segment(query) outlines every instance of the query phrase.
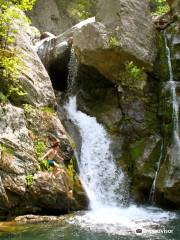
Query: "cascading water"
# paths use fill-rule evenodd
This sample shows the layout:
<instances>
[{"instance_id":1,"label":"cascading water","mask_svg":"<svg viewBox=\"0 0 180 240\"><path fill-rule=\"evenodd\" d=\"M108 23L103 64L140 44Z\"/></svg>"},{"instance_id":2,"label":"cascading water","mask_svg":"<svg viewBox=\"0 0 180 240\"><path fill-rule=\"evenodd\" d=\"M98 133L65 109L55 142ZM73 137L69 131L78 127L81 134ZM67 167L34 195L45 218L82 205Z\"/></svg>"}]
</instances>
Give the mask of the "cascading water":
<instances>
[{"instance_id":1,"label":"cascading water","mask_svg":"<svg viewBox=\"0 0 180 240\"><path fill-rule=\"evenodd\" d=\"M150 193L149 199L152 204L156 203L155 202L156 185L158 175L160 168L163 155L163 140L161 144L160 154L157 164L157 169L155 173L155 175L152 186L151 188Z\"/></svg>"},{"instance_id":2,"label":"cascading water","mask_svg":"<svg viewBox=\"0 0 180 240\"><path fill-rule=\"evenodd\" d=\"M176 83L173 79L173 73L171 61L171 54L169 46L168 48L167 35L165 30L164 33L164 39L166 51L167 61L169 73L169 79L167 83L167 88L170 89L172 102L173 116L172 114L173 128L173 140L171 146L171 161L177 162L177 160L180 164L180 147L179 128L179 103L178 98L176 94ZM161 151L157 164L157 169L156 171L154 180L151 188L150 195L150 200L153 204L155 203L155 199L156 185L158 175L160 168L163 155L163 140L161 146Z\"/></svg>"},{"instance_id":3,"label":"cascading water","mask_svg":"<svg viewBox=\"0 0 180 240\"><path fill-rule=\"evenodd\" d=\"M92 229L94 231L104 231L113 234L117 234L121 235L126 234L131 231L135 232L137 228L147 228L153 224L157 226L160 222L166 221L171 217L169 213L160 210L156 208L141 208L134 205L127 207L124 206L124 202L126 203L129 188L128 187L127 180L122 171L116 167L110 148L111 141L102 125L99 124L94 117L91 117L84 113L77 110L76 96L69 96L69 101L65 106L68 116L73 124L78 128L82 141L80 150L77 154L80 176L83 185L86 191L90 201L90 208L92 209L82 216L73 217L68 222L74 224L79 224L83 227ZM69 65L70 74L68 78L69 86L68 90L71 95L77 72L77 66L73 65L78 63L75 59L71 59ZM71 58L75 57L74 53L72 50Z\"/></svg>"},{"instance_id":4,"label":"cascading water","mask_svg":"<svg viewBox=\"0 0 180 240\"><path fill-rule=\"evenodd\" d=\"M78 62L76 58L75 53L73 48L71 48L70 60L68 66L68 77L67 79L68 87L67 91L69 96L71 96L73 93L73 89L75 85L75 80L77 75L78 67Z\"/></svg>"},{"instance_id":5,"label":"cascading water","mask_svg":"<svg viewBox=\"0 0 180 240\"><path fill-rule=\"evenodd\" d=\"M98 123L94 117L91 117L77 110L76 101L76 96L70 98L69 102L66 106L69 116L74 124L79 128L80 134L82 138L82 143L80 157L79 162L80 176L82 180L88 195L92 209L98 208L104 206L117 206L117 205L121 206L123 202L123 189L122 185L124 178L123 172L117 169L113 159L113 156L109 149L110 145L110 141L104 128Z\"/></svg>"},{"instance_id":6,"label":"cascading water","mask_svg":"<svg viewBox=\"0 0 180 240\"><path fill-rule=\"evenodd\" d=\"M110 205L114 206L118 205L122 205L124 201L123 194L123 190L124 176L122 171L118 170L114 162L113 156L110 150L110 140L104 128L98 123L94 117L91 117L82 112L77 110L76 100L76 96L71 96L75 83L75 79L77 75L78 63L75 56L74 50L72 48L71 52L71 56L68 67L69 71L68 80L68 94L70 95L69 100L65 107L72 122L78 127L82 140L82 144L80 153L79 162L80 176L90 201L90 207L93 209L97 208L103 205Z\"/></svg>"},{"instance_id":7,"label":"cascading water","mask_svg":"<svg viewBox=\"0 0 180 240\"><path fill-rule=\"evenodd\" d=\"M177 83L173 80L173 73L171 61L171 55L170 50L168 46L167 39L167 35L165 30L164 32L165 46L166 48L167 60L169 72L169 80L167 84L170 89L171 93L172 102L173 116L172 114L173 128L173 136L172 149L171 160L177 162L177 159L180 164L180 146L179 127L179 103L178 98L176 94L176 87Z\"/></svg>"}]
</instances>

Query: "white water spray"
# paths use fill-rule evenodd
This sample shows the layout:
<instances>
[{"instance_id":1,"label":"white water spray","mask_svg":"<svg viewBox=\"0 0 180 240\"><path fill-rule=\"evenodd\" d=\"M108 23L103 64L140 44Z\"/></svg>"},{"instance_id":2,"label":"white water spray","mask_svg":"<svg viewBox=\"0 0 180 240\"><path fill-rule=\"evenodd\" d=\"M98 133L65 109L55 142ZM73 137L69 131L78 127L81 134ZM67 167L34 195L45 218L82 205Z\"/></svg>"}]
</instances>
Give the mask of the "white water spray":
<instances>
[{"instance_id":1,"label":"white water spray","mask_svg":"<svg viewBox=\"0 0 180 240\"><path fill-rule=\"evenodd\" d=\"M82 139L82 143L80 157L79 162L80 176L90 200L90 205L92 209L96 209L103 206L121 206L123 202L123 184L124 176L122 171L118 170L114 162L113 156L110 150L110 141L104 128L98 123L94 117L91 117L77 110L76 101L76 97L70 97L69 103L65 107L68 112L69 116L72 121L78 128L80 132Z\"/></svg>"}]
</instances>

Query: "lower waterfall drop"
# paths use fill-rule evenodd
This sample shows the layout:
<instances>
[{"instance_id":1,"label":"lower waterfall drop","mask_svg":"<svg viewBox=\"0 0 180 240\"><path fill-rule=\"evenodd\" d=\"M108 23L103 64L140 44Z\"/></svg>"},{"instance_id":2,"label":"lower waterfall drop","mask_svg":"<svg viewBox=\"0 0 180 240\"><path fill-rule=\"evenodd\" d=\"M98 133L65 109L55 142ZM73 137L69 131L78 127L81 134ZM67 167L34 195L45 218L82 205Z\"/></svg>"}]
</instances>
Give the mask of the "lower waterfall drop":
<instances>
[{"instance_id":1,"label":"lower waterfall drop","mask_svg":"<svg viewBox=\"0 0 180 240\"><path fill-rule=\"evenodd\" d=\"M80 157L79 162L80 176L90 201L90 205L91 209L95 209L101 206L123 206L125 199L124 192L125 194L124 186L124 182L125 178L122 171L118 170L115 164L112 153L110 151L110 140L104 128L98 123L94 117L91 117L80 111L77 111L76 101L76 97L74 96L70 98L68 103L65 107L72 122L78 127L80 134L82 138L82 143Z\"/></svg>"}]
</instances>

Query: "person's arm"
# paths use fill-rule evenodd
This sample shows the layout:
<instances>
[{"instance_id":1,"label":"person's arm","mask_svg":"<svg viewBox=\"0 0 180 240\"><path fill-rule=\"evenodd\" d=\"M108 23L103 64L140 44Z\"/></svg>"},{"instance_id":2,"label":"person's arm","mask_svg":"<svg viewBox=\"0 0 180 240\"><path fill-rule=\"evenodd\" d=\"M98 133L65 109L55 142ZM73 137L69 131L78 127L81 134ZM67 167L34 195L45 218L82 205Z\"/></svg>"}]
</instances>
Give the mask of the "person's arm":
<instances>
[{"instance_id":1,"label":"person's arm","mask_svg":"<svg viewBox=\"0 0 180 240\"><path fill-rule=\"evenodd\" d=\"M50 149L46 154L45 153L43 157L41 157L42 160L46 158L52 151L52 149Z\"/></svg>"}]
</instances>

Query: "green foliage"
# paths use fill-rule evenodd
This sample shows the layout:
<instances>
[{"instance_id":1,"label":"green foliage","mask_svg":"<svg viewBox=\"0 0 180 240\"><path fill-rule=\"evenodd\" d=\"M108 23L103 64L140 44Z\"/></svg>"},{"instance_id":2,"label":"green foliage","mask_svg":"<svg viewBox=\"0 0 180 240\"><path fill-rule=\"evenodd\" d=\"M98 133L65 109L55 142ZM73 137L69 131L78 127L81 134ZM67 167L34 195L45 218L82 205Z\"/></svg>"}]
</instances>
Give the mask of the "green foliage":
<instances>
[{"instance_id":1,"label":"green foliage","mask_svg":"<svg viewBox=\"0 0 180 240\"><path fill-rule=\"evenodd\" d=\"M27 175L26 178L26 183L27 187L31 187L33 183L33 175Z\"/></svg>"},{"instance_id":2,"label":"green foliage","mask_svg":"<svg viewBox=\"0 0 180 240\"><path fill-rule=\"evenodd\" d=\"M7 96L8 99L18 101L24 101L26 94L21 87L20 83L17 79L19 75L19 70L22 65L22 61L17 56L17 50L14 43L15 39L14 35L16 34L16 30L12 27L15 20L22 18L22 14L17 10L18 8L22 10L26 11L31 9L35 1L33 0L0 0L0 57L0 88L2 93ZM25 17L24 15L24 19L26 19Z\"/></svg>"},{"instance_id":3,"label":"green foliage","mask_svg":"<svg viewBox=\"0 0 180 240\"><path fill-rule=\"evenodd\" d=\"M76 179L75 178L76 173L74 169L74 159L71 159L68 165L67 171L68 175L70 178L72 182Z\"/></svg>"},{"instance_id":4,"label":"green foliage","mask_svg":"<svg viewBox=\"0 0 180 240\"><path fill-rule=\"evenodd\" d=\"M55 111L53 107L46 107L48 106L41 108L41 112L42 111L46 113L51 116L55 114Z\"/></svg>"},{"instance_id":5,"label":"green foliage","mask_svg":"<svg viewBox=\"0 0 180 240\"><path fill-rule=\"evenodd\" d=\"M131 61L125 64L126 72L128 73L129 77L134 79L135 80L140 80L142 77L143 73L143 69L140 68L136 66L133 62L134 61Z\"/></svg>"},{"instance_id":6,"label":"green foliage","mask_svg":"<svg viewBox=\"0 0 180 240\"><path fill-rule=\"evenodd\" d=\"M48 161L49 160L43 159L45 160L41 160L38 166L38 170L42 171L46 171L51 172L53 171L53 167L49 166Z\"/></svg>"},{"instance_id":7,"label":"green foliage","mask_svg":"<svg viewBox=\"0 0 180 240\"><path fill-rule=\"evenodd\" d=\"M0 103L7 103L8 101L7 97L1 92L0 93Z\"/></svg>"},{"instance_id":8,"label":"green foliage","mask_svg":"<svg viewBox=\"0 0 180 240\"><path fill-rule=\"evenodd\" d=\"M37 158L41 158L43 156L45 152L46 146L43 140L39 139L37 140L36 140L34 144L35 144L35 151Z\"/></svg>"},{"instance_id":9,"label":"green foliage","mask_svg":"<svg viewBox=\"0 0 180 240\"><path fill-rule=\"evenodd\" d=\"M30 11L34 5L36 1L37 0L20 0L16 1L18 0L13 0L14 4L16 4L17 7L24 11Z\"/></svg>"},{"instance_id":10,"label":"green foliage","mask_svg":"<svg viewBox=\"0 0 180 240\"><path fill-rule=\"evenodd\" d=\"M169 11L170 9L168 4L166 0L149 0L149 2L152 14L155 15L160 15L165 13Z\"/></svg>"},{"instance_id":11,"label":"green foliage","mask_svg":"<svg viewBox=\"0 0 180 240\"><path fill-rule=\"evenodd\" d=\"M14 152L12 148L10 148L4 144L0 144L0 150L3 154L4 155L9 155L13 156L14 154Z\"/></svg>"},{"instance_id":12,"label":"green foliage","mask_svg":"<svg viewBox=\"0 0 180 240\"><path fill-rule=\"evenodd\" d=\"M117 37L115 36L111 36L109 39L109 44L108 44L110 48L113 48L118 46L119 45L119 41Z\"/></svg>"},{"instance_id":13,"label":"green foliage","mask_svg":"<svg viewBox=\"0 0 180 240\"><path fill-rule=\"evenodd\" d=\"M94 1L90 0L76 0L71 3L69 7L69 11L70 15L79 20L83 20L88 18L91 17L91 9L92 9L94 5Z\"/></svg>"},{"instance_id":14,"label":"green foliage","mask_svg":"<svg viewBox=\"0 0 180 240\"><path fill-rule=\"evenodd\" d=\"M28 104L23 104L23 107L26 115L30 114L33 110L33 109L32 105Z\"/></svg>"},{"instance_id":15,"label":"green foliage","mask_svg":"<svg viewBox=\"0 0 180 240\"><path fill-rule=\"evenodd\" d=\"M138 141L134 144L132 146L130 150L131 155L133 159L137 160L142 154L144 150L145 146L145 141L146 140L142 139Z\"/></svg>"},{"instance_id":16,"label":"green foliage","mask_svg":"<svg viewBox=\"0 0 180 240\"><path fill-rule=\"evenodd\" d=\"M43 159L42 161L42 158L45 153L46 147L45 142L41 139L37 139L34 143L35 152L37 157L40 161L38 166L37 167L39 171L52 171L53 169L50 165L49 167L48 161L47 159Z\"/></svg>"},{"instance_id":17,"label":"green foliage","mask_svg":"<svg viewBox=\"0 0 180 240\"><path fill-rule=\"evenodd\" d=\"M58 5L60 9L65 9L63 10L67 11L68 15L77 20L83 20L95 15L94 11L95 7L96 0L61 0L62 1L56 0L57 4Z\"/></svg>"}]
</instances>

